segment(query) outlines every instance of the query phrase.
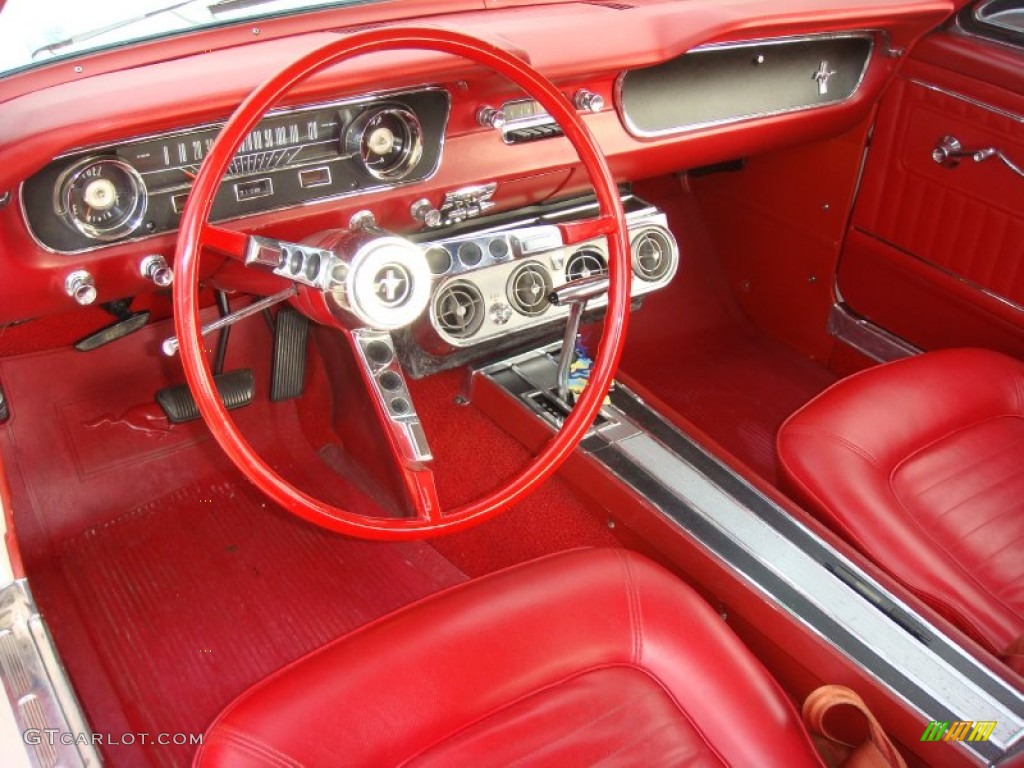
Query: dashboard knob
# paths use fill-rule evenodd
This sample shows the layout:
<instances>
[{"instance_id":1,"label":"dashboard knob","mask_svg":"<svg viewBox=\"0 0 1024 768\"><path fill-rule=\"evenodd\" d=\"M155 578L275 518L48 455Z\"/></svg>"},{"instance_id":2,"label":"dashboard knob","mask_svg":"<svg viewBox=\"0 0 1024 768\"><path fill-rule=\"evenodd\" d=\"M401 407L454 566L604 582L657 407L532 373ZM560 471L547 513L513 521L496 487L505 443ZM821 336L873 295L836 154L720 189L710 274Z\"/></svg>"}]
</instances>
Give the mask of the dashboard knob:
<instances>
[{"instance_id":1,"label":"dashboard knob","mask_svg":"<svg viewBox=\"0 0 1024 768\"><path fill-rule=\"evenodd\" d=\"M84 306L92 304L97 299L97 292L93 276L88 271L82 270L77 270L67 275L64 286L67 295L74 299L77 303Z\"/></svg>"},{"instance_id":2,"label":"dashboard knob","mask_svg":"<svg viewBox=\"0 0 1024 768\"><path fill-rule=\"evenodd\" d=\"M362 209L353 214L350 218L349 223L349 229L356 231L365 231L370 232L378 230L375 214L371 211L367 209Z\"/></svg>"},{"instance_id":3,"label":"dashboard knob","mask_svg":"<svg viewBox=\"0 0 1024 768\"><path fill-rule=\"evenodd\" d=\"M477 121L481 126L496 129L500 129L506 124L506 116L504 111L492 107L488 106L481 106L477 111L476 115Z\"/></svg>"},{"instance_id":4,"label":"dashboard knob","mask_svg":"<svg viewBox=\"0 0 1024 768\"><path fill-rule=\"evenodd\" d=\"M413 219L420 222L429 228L436 228L442 225L443 221L441 212L431 204L427 198L421 198L413 203L410 207L410 213Z\"/></svg>"},{"instance_id":5,"label":"dashboard knob","mask_svg":"<svg viewBox=\"0 0 1024 768\"><path fill-rule=\"evenodd\" d=\"M489 314L492 321L498 325L503 325L509 322L512 316L512 309L506 304L499 302L494 304L490 307Z\"/></svg>"},{"instance_id":6,"label":"dashboard knob","mask_svg":"<svg viewBox=\"0 0 1024 768\"><path fill-rule=\"evenodd\" d=\"M580 110L584 110L596 113L601 111L604 107L604 100L602 96L594 92L587 89L581 89L576 92L573 99L574 106Z\"/></svg>"},{"instance_id":7,"label":"dashboard knob","mask_svg":"<svg viewBox=\"0 0 1024 768\"><path fill-rule=\"evenodd\" d=\"M163 256L157 254L153 254L144 258L140 264L139 270L142 277L151 280L157 287L165 288L171 285L173 281L174 275L173 271L168 264Z\"/></svg>"}]
</instances>

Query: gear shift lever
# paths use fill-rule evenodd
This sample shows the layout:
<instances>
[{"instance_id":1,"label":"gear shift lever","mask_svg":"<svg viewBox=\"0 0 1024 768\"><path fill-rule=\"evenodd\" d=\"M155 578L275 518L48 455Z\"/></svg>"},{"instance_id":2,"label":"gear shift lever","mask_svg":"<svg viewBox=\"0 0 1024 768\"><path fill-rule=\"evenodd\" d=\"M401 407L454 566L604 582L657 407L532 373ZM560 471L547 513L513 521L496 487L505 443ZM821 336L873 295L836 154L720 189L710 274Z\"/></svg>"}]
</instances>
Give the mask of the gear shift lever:
<instances>
[{"instance_id":1,"label":"gear shift lever","mask_svg":"<svg viewBox=\"0 0 1024 768\"><path fill-rule=\"evenodd\" d=\"M609 285L608 277L599 275L572 281L552 290L547 298L553 306L569 305L570 311L559 359L558 372L558 396L564 402L570 405L568 385L569 375L575 343L583 313L588 301L607 292Z\"/></svg>"}]
</instances>

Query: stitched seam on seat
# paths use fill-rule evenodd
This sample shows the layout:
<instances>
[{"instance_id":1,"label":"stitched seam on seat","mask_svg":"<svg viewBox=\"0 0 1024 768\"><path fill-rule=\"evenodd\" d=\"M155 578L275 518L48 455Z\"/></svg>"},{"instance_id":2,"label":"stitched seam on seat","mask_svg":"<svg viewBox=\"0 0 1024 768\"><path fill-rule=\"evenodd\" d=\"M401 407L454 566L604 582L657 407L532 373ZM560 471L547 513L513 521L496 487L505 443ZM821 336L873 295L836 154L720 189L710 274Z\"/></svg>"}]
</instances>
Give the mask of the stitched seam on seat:
<instances>
[{"instance_id":1,"label":"stitched seam on seat","mask_svg":"<svg viewBox=\"0 0 1024 768\"><path fill-rule=\"evenodd\" d=\"M642 654L643 632L638 590L630 559L623 551L616 551L624 571L624 584L629 611L631 639L631 660L633 664L638 665Z\"/></svg>"},{"instance_id":2,"label":"stitched seam on seat","mask_svg":"<svg viewBox=\"0 0 1024 768\"><path fill-rule=\"evenodd\" d=\"M635 734L634 738L624 744L615 750L602 756L591 768L595 768L604 764L611 759L622 753L627 749L633 746L644 738L648 738L668 727L669 723L664 723L659 726L651 730L641 730ZM701 751L699 747L696 747L684 757L690 758L697 754ZM701 743L706 748L711 746L706 741L701 733L698 730L698 735Z\"/></svg>"},{"instance_id":3,"label":"stitched seam on seat","mask_svg":"<svg viewBox=\"0 0 1024 768\"><path fill-rule=\"evenodd\" d=\"M988 554L986 558L990 559L1000 554L1009 547L1015 546L1020 542L1021 538L1019 536L1018 538L1012 539L996 550ZM1010 508L1010 511L1015 511L1023 506L1024 506L1024 501L1015 506ZM991 520L997 519L1002 516L1002 514L993 519Z\"/></svg>"},{"instance_id":4,"label":"stitched seam on seat","mask_svg":"<svg viewBox=\"0 0 1024 768\"><path fill-rule=\"evenodd\" d=\"M1011 615L1019 617L1018 613L1009 606L986 585L979 582L972 572L963 567L951 551L930 532L909 510L895 488L895 475L908 461L930 447L959 433L1002 418L1024 418L1020 414L1006 413L980 420L952 431L932 441L906 457L893 468L888 478L890 492L904 513L905 517L935 545L937 549L944 553L947 559L957 571ZM971 618L940 598L935 596L934 600L946 606L966 622L980 631L978 624ZM931 594L918 587L917 589L925 594ZM987 642L992 645L991 639L986 638Z\"/></svg>"},{"instance_id":5,"label":"stitched seam on seat","mask_svg":"<svg viewBox=\"0 0 1024 768\"><path fill-rule=\"evenodd\" d=\"M991 415L949 431L918 447L894 466L890 474L890 479L909 461L921 453L958 434L1004 418L1012 418L1024 420L1024 414L1008 412Z\"/></svg>"},{"instance_id":6,"label":"stitched seam on seat","mask_svg":"<svg viewBox=\"0 0 1024 768\"><path fill-rule=\"evenodd\" d=\"M976 585L980 591L986 594L1013 616L1017 616L1017 612L1011 609L985 585L980 584L972 574L964 568L960 564L948 549L940 542L911 514L890 483L890 492L897 504L903 511L904 515L925 537L933 542L937 549L941 551L952 564L953 568L963 575L965 579ZM982 636L982 627L971 617L964 613L955 606L935 594L934 590L915 585L911 579L893 576L920 595L926 600L943 606L952 613L960 617L964 624L971 626L978 634ZM995 648L994 642L989 637L983 637L984 643L991 649Z\"/></svg>"},{"instance_id":7,"label":"stitched seam on seat","mask_svg":"<svg viewBox=\"0 0 1024 768\"><path fill-rule=\"evenodd\" d=\"M1002 478L993 484L980 488L944 511L935 519L938 520L943 518L982 495L1007 483L1014 481L1024 473L1024 466L1013 473ZM959 531L961 540L988 524L1005 516L1009 513L1014 511L1019 507L1011 506L1005 508L998 514L983 521L978 525L968 530Z\"/></svg>"},{"instance_id":8,"label":"stitched seam on seat","mask_svg":"<svg viewBox=\"0 0 1024 768\"><path fill-rule=\"evenodd\" d=\"M401 761L399 767L406 766L434 748L505 710L531 698L565 684L577 678L600 670L622 668L633 669L645 675L653 682L658 685L675 706L677 710L686 720L708 747L723 764L728 764L673 694L657 677L647 670L634 664L614 663L593 665L544 686L528 692L495 708L460 726L444 736L438 738L429 745Z\"/></svg>"},{"instance_id":9,"label":"stitched seam on seat","mask_svg":"<svg viewBox=\"0 0 1024 768\"><path fill-rule=\"evenodd\" d=\"M989 461L993 458L1005 452L1008 447L1017 445L1019 443L1024 443L1024 434L1018 439L1001 447L997 450L979 457L975 457L974 461L968 464L958 467L955 472L936 481L931 485L916 492L920 496L929 492L938 486L952 479L973 471L979 466ZM974 498L977 494L965 498L962 503ZM1000 482L1013 477L1012 474ZM899 463L902 465L907 460L905 459Z\"/></svg>"},{"instance_id":10,"label":"stitched seam on seat","mask_svg":"<svg viewBox=\"0 0 1024 768\"><path fill-rule=\"evenodd\" d=\"M298 761L244 732L225 727L220 730L220 737L231 744L255 757L259 757L266 761L268 765L278 766L282 768L302 768L302 763Z\"/></svg>"},{"instance_id":11,"label":"stitched seam on seat","mask_svg":"<svg viewBox=\"0 0 1024 768\"><path fill-rule=\"evenodd\" d=\"M883 469L881 462L873 455L860 446L832 431L808 425L794 425L787 428L788 434L801 434L827 438L858 455L879 469Z\"/></svg>"},{"instance_id":12,"label":"stitched seam on seat","mask_svg":"<svg viewBox=\"0 0 1024 768\"><path fill-rule=\"evenodd\" d=\"M600 713L586 723L581 723L580 727L588 727L600 722L641 701L653 695L655 691L647 690L640 696L624 702L620 702L617 706ZM542 753L547 750L564 742L574 734L570 732L552 740L547 741L534 749L521 755L511 762L507 764L508 768L521 765L530 758Z\"/></svg>"}]
</instances>

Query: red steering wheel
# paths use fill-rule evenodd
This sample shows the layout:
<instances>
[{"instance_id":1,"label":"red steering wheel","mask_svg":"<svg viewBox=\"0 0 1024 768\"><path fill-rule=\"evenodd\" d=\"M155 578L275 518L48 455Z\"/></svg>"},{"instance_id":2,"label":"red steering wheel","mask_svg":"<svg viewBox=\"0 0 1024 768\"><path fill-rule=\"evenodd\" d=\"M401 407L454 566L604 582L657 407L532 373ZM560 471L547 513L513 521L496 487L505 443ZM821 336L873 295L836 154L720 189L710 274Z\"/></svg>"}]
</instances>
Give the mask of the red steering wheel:
<instances>
[{"instance_id":1,"label":"red steering wheel","mask_svg":"<svg viewBox=\"0 0 1024 768\"><path fill-rule=\"evenodd\" d=\"M411 539L459 529L480 522L517 502L555 472L583 438L596 417L615 373L624 341L629 305L630 274L628 233L621 201L614 181L595 140L565 96L542 75L514 55L485 41L444 29L393 27L366 31L338 39L306 55L255 89L239 106L220 133L196 177L181 224L175 259L178 276L173 288L175 323L185 373L199 410L217 442L235 464L262 491L281 506L314 523L345 534L372 539ZM208 223L217 188L239 145L272 105L293 86L318 71L355 55L405 48L423 49L455 55L489 67L521 87L556 119L587 170L597 196L600 213L594 218L561 227L566 244L606 235L609 248L609 301L602 335L589 384L561 428L523 469L484 497L450 510L441 510L429 465L397 458L415 516L395 519L362 515L325 503L288 483L255 453L229 416L216 391L200 338L198 283L200 255L205 247L242 260L250 247L249 236ZM353 344L357 321L337 324Z\"/></svg>"}]
</instances>

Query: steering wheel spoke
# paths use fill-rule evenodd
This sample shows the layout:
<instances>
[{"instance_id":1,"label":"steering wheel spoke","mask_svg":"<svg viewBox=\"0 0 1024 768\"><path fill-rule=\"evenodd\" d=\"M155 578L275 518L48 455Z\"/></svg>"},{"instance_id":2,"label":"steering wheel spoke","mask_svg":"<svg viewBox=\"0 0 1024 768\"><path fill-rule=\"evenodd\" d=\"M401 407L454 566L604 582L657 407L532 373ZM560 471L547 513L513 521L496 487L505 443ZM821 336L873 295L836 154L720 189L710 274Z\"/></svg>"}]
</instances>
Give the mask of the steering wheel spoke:
<instances>
[{"instance_id":1,"label":"steering wheel spoke","mask_svg":"<svg viewBox=\"0 0 1024 768\"><path fill-rule=\"evenodd\" d=\"M406 467L417 469L433 460L428 441L397 358L397 354L390 332L366 329L357 329L350 333L351 342L366 386L385 425L396 454Z\"/></svg>"},{"instance_id":2,"label":"steering wheel spoke","mask_svg":"<svg viewBox=\"0 0 1024 768\"><path fill-rule=\"evenodd\" d=\"M224 228L205 222L202 229L201 241L204 246L219 253L243 261L249 246L249 236L245 233Z\"/></svg>"},{"instance_id":3,"label":"steering wheel spoke","mask_svg":"<svg viewBox=\"0 0 1024 768\"><path fill-rule=\"evenodd\" d=\"M242 261L248 266L256 266L268 269L277 275L297 283L325 291L330 289L335 267L339 264L339 260L332 251L319 247L279 240L261 236L249 236Z\"/></svg>"},{"instance_id":4,"label":"steering wheel spoke","mask_svg":"<svg viewBox=\"0 0 1024 768\"><path fill-rule=\"evenodd\" d=\"M592 218L569 222L564 222L556 224L561 234L564 245L573 245L590 240L597 237L614 234L617 226L615 218L609 215L602 215Z\"/></svg>"}]
</instances>

